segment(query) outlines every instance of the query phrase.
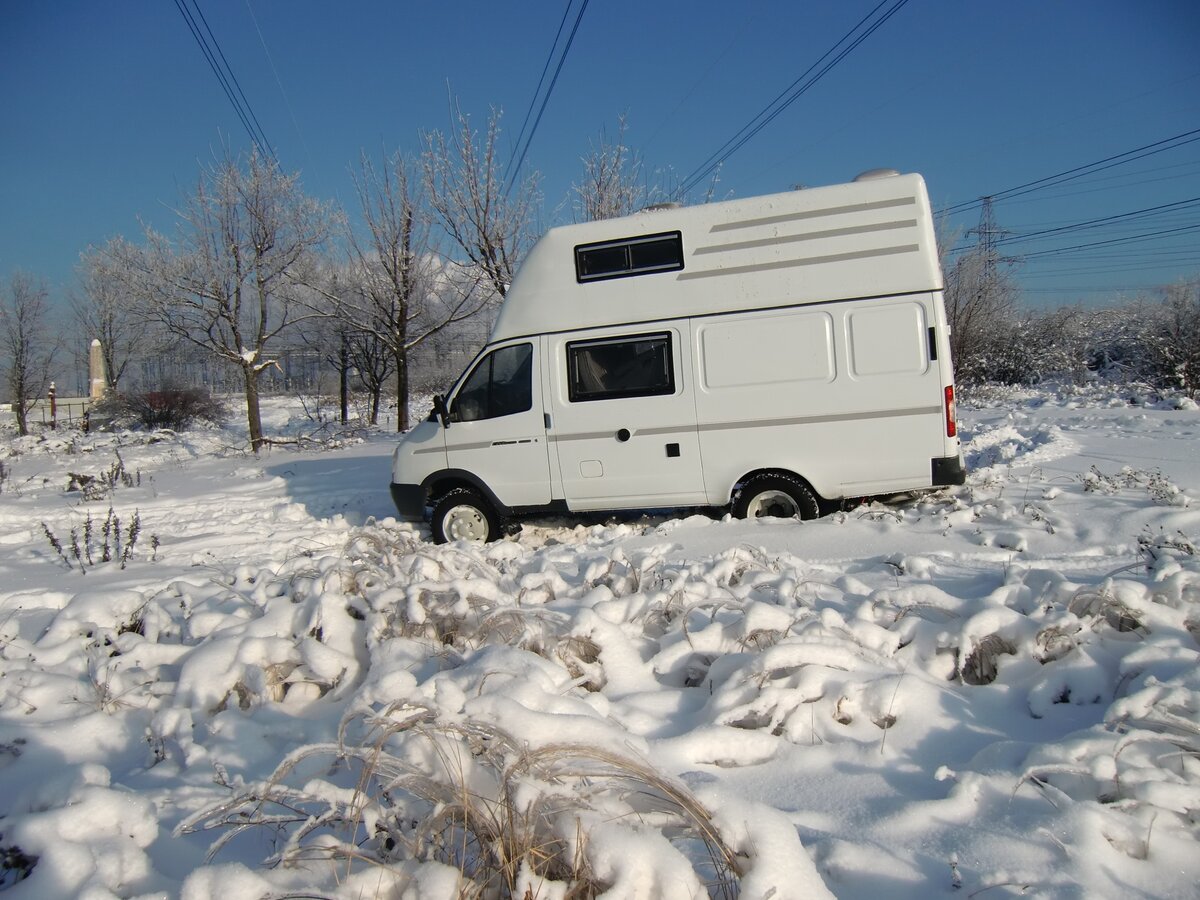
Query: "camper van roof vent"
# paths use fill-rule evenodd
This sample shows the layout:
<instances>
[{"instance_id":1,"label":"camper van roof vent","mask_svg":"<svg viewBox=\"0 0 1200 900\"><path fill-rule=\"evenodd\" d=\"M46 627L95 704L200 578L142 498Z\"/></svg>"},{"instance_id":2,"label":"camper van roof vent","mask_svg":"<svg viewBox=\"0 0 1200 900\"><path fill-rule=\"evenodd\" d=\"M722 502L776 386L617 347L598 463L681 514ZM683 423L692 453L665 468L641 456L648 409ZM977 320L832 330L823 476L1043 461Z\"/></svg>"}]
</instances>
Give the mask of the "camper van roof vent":
<instances>
[{"instance_id":1,"label":"camper van roof vent","mask_svg":"<svg viewBox=\"0 0 1200 900\"><path fill-rule=\"evenodd\" d=\"M898 170L891 168L875 168L863 172L857 175L853 180L855 183L875 180L899 175Z\"/></svg>"},{"instance_id":2,"label":"camper van roof vent","mask_svg":"<svg viewBox=\"0 0 1200 900\"><path fill-rule=\"evenodd\" d=\"M667 201L648 205L642 208L639 212L654 212L668 210L678 209L682 208L682 203L675 201Z\"/></svg>"}]
</instances>

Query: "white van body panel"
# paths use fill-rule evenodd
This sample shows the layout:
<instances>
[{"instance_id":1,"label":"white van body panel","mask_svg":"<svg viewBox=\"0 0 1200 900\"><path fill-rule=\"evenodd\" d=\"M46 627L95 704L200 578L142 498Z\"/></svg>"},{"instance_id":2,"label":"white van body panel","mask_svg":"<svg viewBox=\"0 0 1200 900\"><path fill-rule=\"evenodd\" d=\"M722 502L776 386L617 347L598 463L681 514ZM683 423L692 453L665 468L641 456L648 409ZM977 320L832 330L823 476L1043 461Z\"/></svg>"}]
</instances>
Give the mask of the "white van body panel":
<instances>
[{"instance_id":1,"label":"white van body panel","mask_svg":"<svg viewBox=\"0 0 1200 900\"><path fill-rule=\"evenodd\" d=\"M729 504L738 485L757 473L777 472L805 482L825 501L933 487L963 481L962 455L948 412L954 387L942 283L926 186L918 174L648 213L551 229L531 250L503 301L489 343L447 396L447 417L420 425L403 438L393 457L393 495L402 514L413 516L453 487L470 487L503 515L547 509L583 510ZM473 374L512 354L527 347L528 382L514 402L509 381L497 378L494 393L508 397L489 418L468 411Z\"/></svg>"},{"instance_id":2,"label":"white van body panel","mask_svg":"<svg viewBox=\"0 0 1200 900\"><path fill-rule=\"evenodd\" d=\"M572 511L661 505L680 506L706 504L695 409L689 336L686 322L649 330L639 325L550 335L548 357L558 362L567 359L568 345L647 334L669 336L673 348L679 348L672 355L673 393L657 396L570 402L567 366L551 366L551 440L557 452L563 499Z\"/></svg>"},{"instance_id":3,"label":"white van body panel","mask_svg":"<svg viewBox=\"0 0 1200 900\"><path fill-rule=\"evenodd\" d=\"M696 321L696 342L701 361L698 372L697 415L708 493L713 502L731 496L734 484L748 472L777 468L801 474L822 497L833 498L929 487L931 458L948 455L944 436L941 375L926 353L930 299L918 296L803 307L792 310L711 317ZM753 359L739 367L733 359Z\"/></svg>"}]
</instances>

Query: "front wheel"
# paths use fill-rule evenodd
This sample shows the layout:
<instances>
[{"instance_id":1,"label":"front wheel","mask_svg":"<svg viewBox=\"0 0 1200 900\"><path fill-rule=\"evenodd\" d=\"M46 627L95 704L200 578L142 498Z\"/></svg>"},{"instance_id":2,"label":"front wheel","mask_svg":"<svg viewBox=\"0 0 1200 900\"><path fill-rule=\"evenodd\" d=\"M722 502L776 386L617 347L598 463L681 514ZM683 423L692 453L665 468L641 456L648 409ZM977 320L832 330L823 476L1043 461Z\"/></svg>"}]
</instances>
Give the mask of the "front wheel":
<instances>
[{"instance_id":1,"label":"front wheel","mask_svg":"<svg viewBox=\"0 0 1200 900\"><path fill-rule=\"evenodd\" d=\"M736 518L758 518L765 517L815 519L820 514L816 497L805 484L796 478L780 474L766 474L749 478L734 495L731 511Z\"/></svg>"},{"instance_id":2,"label":"front wheel","mask_svg":"<svg viewBox=\"0 0 1200 900\"><path fill-rule=\"evenodd\" d=\"M431 523L434 542L438 544L458 540L480 543L490 542L500 536L500 527L496 514L485 500L473 491L460 487L449 492L439 499L434 506Z\"/></svg>"}]
</instances>

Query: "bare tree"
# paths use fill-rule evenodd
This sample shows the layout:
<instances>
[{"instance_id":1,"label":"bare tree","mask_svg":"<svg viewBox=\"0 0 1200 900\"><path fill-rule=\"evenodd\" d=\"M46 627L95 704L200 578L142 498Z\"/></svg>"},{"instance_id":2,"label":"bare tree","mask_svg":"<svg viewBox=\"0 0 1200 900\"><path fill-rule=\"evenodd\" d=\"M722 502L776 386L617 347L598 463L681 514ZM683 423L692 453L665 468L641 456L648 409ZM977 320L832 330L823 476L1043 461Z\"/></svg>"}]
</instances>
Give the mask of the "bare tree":
<instances>
[{"instance_id":1,"label":"bare tree","mask_svg":"<svg viewBox=\"0 0 1200 900\"><path fill-rule=\"evenodd\" d=\"M988 351L997 340L1004 340L1016 322L1017 287L1008 274L1000 269L993 251L978 247L960 256L945 274L945 302L951 333L951 350L957 374L964 380L988 377L985 368Z\"/></svg>"},{"instance_id":2,"label":"bare tree","mask_svg":"<svg viewBox=\"0 0 1200 900\"><path fill-rule=\"evenodd\" d=\"M350 382L354 367L349 348L350 335L353 325L347 320L336 313L332 316L317 318L306 322L297 331L296 335L300 342L314 353L320 366L326 367L338 377L339 419L345 425L349 420ZM319 378L317 388L319 394L321 387Z\"/></svg>"},{"instance_id":3,"label":"bare tree","mask_svg":"<svg viewBox=\"0 0 1200 900\"><path fill-rule=\"evenodd\" d=\"M131 361L137 355L148 355L157 349L160 342L150 340L152 329L144 314L146 304L130 294L131 289L140 282L121 269L120 262L134 257L134 249L122 236L108 240L104 247L91 249L82 255L79 270L80 293L72 296L71 301L76 320L84 337L83 344L85 354L92 338L100 341L108 390L115 393Z\"/></svg>"},{"instance_id":4,"label":"bare tree","mask_svg":"<svg viewBox=\"0 0 1200 900\"><path fill-rule=\"evenodd\" d=\"M1162 290L1162 301L1155 315L1148 317L1149 325L1147 337L1158 366L1168 382L1173 382L1193 398L1200 394L1200 276L1168 286Z\"/></svg>"},{"instance_id":5,"label":"bare tree","mask_svg":"<svg viewBox=\"0 0 1200 900\"><path fill-rule=\"evenodd\" d=\"M518 265L531 244L530 223L538 198L536 174L516 179L511 190L506 190L498 159L499 113L494 110L489 118L487 130L482 137L470 127L469 118L459 110L456 114L456 129L449 138L436 131L426 134L422 165L424 184L437 222L472 267L480 272L498 296L505 296Z\"/></svg>"},{"instance_id":6,"label":"bare tree","mask_svg":"<svg viewBox=\"0 0 1200 900\"><path fill-rule=\"evenodd\" d=\"M378 425L384 390L389 379L393 376L396 357L385 338L386 329L374 328L345 334L345 350L346 356L368 396L368 422L373 425ZM398 417L406 422L407 394L402 405L398 404Z\"/></svg>"},{"instance_id":7,"label":"bare tree","mask_svg":"<svg viewBox=\"0 0 1200 900\"><path fill-rule=\"evenodd\" d=\"M477 278L464 283L457 268L437 259L432 247L431 229L434 215L425 182L415 164L397 152L377 168L364 154L354 179L365 228L363 234L350 233L351 263L349 274L357 290L333 293L345 320L353 325L349 342L350 353L374 398L373 407L377 416L378 386L371 385L384 370L377 352L384 348L391 356L389 369L395 379L397 403L397 427L401 432L409 427L408 406L411 384L410 357L413 350L443 329L478 315L487 305L492 293L478 289Z\"/></svg>"},{"instance_id":8,"label":"bare tree","mask_svg":"<svg viewBox=\"0 0 1200 900\"><path fill-rule=\"evenodd\" d=\"M1144 334L1148 317L1149 303L1140 299L1120 306L1103 307L1092 311L1088 325L1086 356L1087 368L1103 377L1126 382L1149 379L1152 365L1147 359L1148 354Z\"/></svg>"},{"instance_id":9,"label":"bare tree","mask_svg":"<svg viewBox=\"0 0 1200 900\"><path fill-rule=\"evenodd\" d=\"M582 158L583 174L581 181L572 185L576 221L595 221L628 215L641 209L665 194L660 190L648 188L644 180L643 162L641 156L627 148L625 141L627 118L623 115L618 118L616 141L611 141L603 128L596 143L592 144L588 153Z\"/></svg>"},{"instance_id":10,"label":"bare tree","mask_svg":"<svg viewBox=\"0 0 1200 900\"><path fill-rule=\"evenodd\" d=\"M7 383L19 434L28 435L28 413L33 404L47 392L51 367L59 343L53 339L50 328L48 292L44 284L25 273L13 273L0 296L0 353L7 363Z\"/></svg>"},{"instance_id":11,"label":"bare tree","mask_svg":"<svg viewBox=\"0 0 1200 900\"><path fill-rule=\"evenodd\" d=\"M201 173L195 194L184 199L179 215L177 242L147 227L147 247L133 254L134 265L128 269L143 273L150 315L172 335L201 348L240 370L245 393L249 438L255 452L264 442L259 403L259 379L264 370L278 363L270 354L271 343L306 319L321 314L313 309L309 287L317 254L330 233L333 218L328 208L301 193L297 174L284 174L275 162L254 151L243 163L227 155Z\"/></svg>"},{"instance_id":12,"label":"bare tree","mask_svg":"<svg viewBox=\"0 0 1200 900\"><path fill-rule=\"evenodd\" d=\"M368 394L368 419L371 425L378 424L384 391L392 377L395 355L387 337L392 333L386 324L372 318L371 304L363 300L357 280L343 271L328 272L321 282L320 292L329 300L334 311L332 316L307 323L299 332L299 339L315 352L321 363L338 376L339 390L340 422L349 422L351 383L355 379Z\"/></svg>"}]
</instances>

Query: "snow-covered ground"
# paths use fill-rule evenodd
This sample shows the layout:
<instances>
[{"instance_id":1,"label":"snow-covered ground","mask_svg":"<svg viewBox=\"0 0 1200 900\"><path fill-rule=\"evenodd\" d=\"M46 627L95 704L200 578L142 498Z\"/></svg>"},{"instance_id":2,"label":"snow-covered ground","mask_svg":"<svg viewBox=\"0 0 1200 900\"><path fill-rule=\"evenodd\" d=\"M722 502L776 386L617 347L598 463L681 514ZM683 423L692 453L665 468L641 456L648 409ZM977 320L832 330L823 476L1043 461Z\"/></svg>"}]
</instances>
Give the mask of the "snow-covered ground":
<instances>
[{"instance_id":1,"label":"snow-covered ground","mask_svg":"<svg viewBox=\"0 0 1200 900\"><path fill-rule=\"evenodd\" d=\"M427 531L395 522L387 491L390 438L381 434L321 452L279 446L254 458L231 433L10 436L0 443L0 879L7 897L564 897L571 877L616 898L639 897L1196 897L1200 868L1200 414L1193 403L1137 405L1122 397L1045 395L1008 393L994 408L960 409L971 476L965 488L860 508L808 523L661 516L529 522L515 539L483 547L429 545ZM277 405L270 427L284 432L289 406Z\"/></svg>"}]
</instances>

